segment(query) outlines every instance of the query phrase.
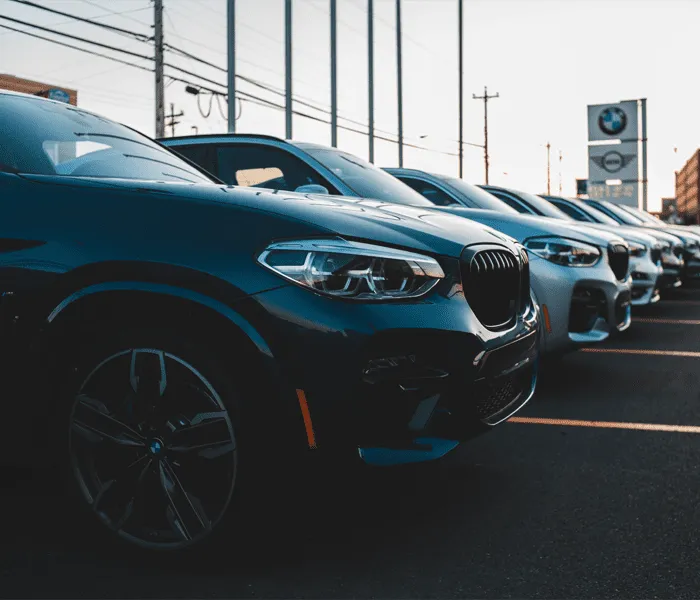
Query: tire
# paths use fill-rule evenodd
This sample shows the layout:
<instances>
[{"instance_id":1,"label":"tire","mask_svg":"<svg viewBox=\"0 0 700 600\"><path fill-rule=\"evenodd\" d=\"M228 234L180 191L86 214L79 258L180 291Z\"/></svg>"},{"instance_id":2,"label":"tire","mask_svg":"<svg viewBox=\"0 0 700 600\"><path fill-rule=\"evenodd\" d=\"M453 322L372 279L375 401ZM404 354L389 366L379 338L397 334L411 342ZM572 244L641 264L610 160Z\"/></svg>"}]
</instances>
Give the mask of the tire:
<instances>
[{"instance_id":1,"label":"tire","mask_svg":"<svg viewBox=\"0 0 700 600\"><path fill-rule=\"evenodd\" d=\"M241 542L242 523L250 519L247 509L254 497L245 487L254 471L252 446L247 445L240 385L236 385L246 368L233 372L228 360L225 368L202 342L184 340L166 330L134 331L106 330L81 338L61 361L61 373L58 450L66 483L66 507L77 520L69 526L92 537L112 540L131 554L191 555L212 548L234 530Z\"/></svg>"}]
</instances>

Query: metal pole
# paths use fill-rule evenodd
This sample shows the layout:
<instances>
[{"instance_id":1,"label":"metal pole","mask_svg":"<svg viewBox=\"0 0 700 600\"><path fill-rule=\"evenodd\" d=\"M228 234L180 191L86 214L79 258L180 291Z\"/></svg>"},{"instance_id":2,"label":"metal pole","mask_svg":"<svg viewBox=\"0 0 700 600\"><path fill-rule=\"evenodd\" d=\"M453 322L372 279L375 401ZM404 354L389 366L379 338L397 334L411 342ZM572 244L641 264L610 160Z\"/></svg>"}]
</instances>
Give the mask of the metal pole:
<instances>
[{"instance_id":1,"label":"metal pole","mask_svg":"<svg viewBox=\"0 0 700 600\"><path fill-rule=\"evenodd\" d=\"M401 0L396 0L396 33L397 55L397 92L398 114L398 140L399 162L399 167L403 167L403 112L402 89L402 49L401 18Z\"/></svg>"},{"instance_id":2,"label":"metal pole","mask_svg":"<svg viewBox=\"0 0 700 600\"><path fill-rule=\"evenodd\" d=\"M484 148L485 170L485 182L488 186L489 182L489 166L488 143L488 98L487 88L485 85L484 92Z\"/></svg>"},{"instance_id":3,"label":"metal pole","mask_svg":"<svg viewBox=\"0 0 700 600\"><path fill-rule=\"evenodd\" d=\"M162 138L165 134L164 82L163 61L164 63L163 50L163 0L154 0L154 31L155 53L155 108L156 124L155 126L156 138Z\"/></svg>"},{"instance_id":4,"label":"metal pole","mask_svg":"<svg viewBox=\"0 0 700 600\"><path fill-rule=\"evenodd\" d=\"M292 92L292 0L285 0L285 80L286 78L285 93L286 128L285 138L292 139L292 119L293 115Z\"/></svg>"},{"instance_id":5,"label":"metal pole","mask_svg":"<svg viewBox=\"0 0 700 600\"><path fill-rule=\"evenodd\" d=\"M647 119L646 98L640 100L641 101L642 137L642 205L642 209L647 212L648 209L648 184L647 161Z\"/></svg>"},{"instance_id":6,"label":"metal pole","mask_svg":"<svg viewBox=\"0 0 700 600\"><path fill-rule=\"evenodd\" d=\"M228 55L227 78L228 76L228 132L235 133L236 127L236 87L235 40L235 0L227 0L227 33Z\"/></svg>"},{"instance_id":7,"label":"metal pole","mask_svg":"<svg viewBox=\"0 0 700 600\"><path fill-rule=\"evenodd\" d=\"M332 147L337 147L337 16L336 12L337 8L337 0L330 0L330 34L331 38L330 42L331 64L331 143Z\"/></svg>"},{"instance_id":8,"label":"metal pole","mask_svg":"<svg viewBox=\"0 0 700 600\"><path fill-rule=\"evenodd\" d=\"M562 152L563 151L559 150L559 174L558 172L559 178L559 196L562 196L563 191L562 180Z\"/></svg>"},{"instance_id":9,"label":"metal pole","mask_svg":"<svg viewBox=\"0 0 700 600\"><path fill-rule=\"evenodd\" d=\"M551 145L549 142L546 144L547 152L547 195L551 195L551 189L550 166L550 153Z\"/></svg>"},{"instance_id":10,"label":"metal pole","mask_svg":"<svg viewBox=\"0 0 700 600\"><path fill-rule=\"evenodd\" d=\"M459 151L459 179L463 178L463 91L463 0L458 0L458 24L459 80Z\"/></svg>"},{"instance_id":11,"label":"metal pole","mask_svg":"<svg viewBox=\"0 0 700 600\"><path fill-rule=\"evenodd\" d=\"M374 25L373 0L368 0L368 92L369 131L369 162L374 163Z\"/></svg>"}]
</instances>

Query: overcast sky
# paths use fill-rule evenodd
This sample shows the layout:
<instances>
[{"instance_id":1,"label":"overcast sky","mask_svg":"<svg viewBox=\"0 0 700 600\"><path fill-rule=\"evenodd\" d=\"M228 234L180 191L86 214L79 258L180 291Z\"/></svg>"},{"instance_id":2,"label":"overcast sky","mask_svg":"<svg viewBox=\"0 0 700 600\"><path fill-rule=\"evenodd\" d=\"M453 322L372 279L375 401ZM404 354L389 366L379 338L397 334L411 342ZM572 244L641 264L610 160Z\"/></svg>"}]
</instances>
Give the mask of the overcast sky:
<instances>
[{"instance_id":1,"label":"overcast sky","mask_svg":"<svg viewBox=\"0 0 700 600\"><path fill-rule=\"evenodd\" d=\"M700 21L700 0L465 0L465 141L483 143L483 103L472 99L472 93L498 92L501 96L489 104L491 182L540 193L546 189L546 142L552 143L552 188L555 193L559 185L558 150L562 152L563 192L575 194L575 178L586 177L586 105L645 97L648 101L650 209L658 208L661 197L674 195L674 173L700 144L699 81L697 75L697 28ZM404 128L409 141L454 154L458 135L457 56L457 0L403 0ZM149 135L154 135L154 74L0 28L0 72L76 88L80 105L135 127ZM280 89L284 86L284 0L237 0L237 50L239 74ZM328 0L294 0L294 93L305 100L328 107L330 93ZM226 68L226 0L165 0L165 42ZM366 0L338 0L339 115L367 123ZM377 129L396 132L395 0L375 0L375 120ZM150 0L36 0L45 6L150 35L153 16ZM151 56L149 44L7 0L0 0L0 14ZM166 106L185 111L176 133L226 131L226 123L214 101L209 118L201 116L195 97L184 92L184 83L170 82L166 88ZM284 136L284 112L244 102L237 130ZM404 165L457 175L457 159L444 153L405 149ZM294 138L330 144L330 126L297 116L294 120ZM225 73L168 51L165 61L225 85ZM478 183L483 181L483 154L479 148L465 147L465 179ZM339 147L367 158L367 137L341 130ZM375 160L381 166L396 166L398 158L396 143L377 141ZM284 98L241 81L239 89L283 105ZM151 67L149 60L120 56L135 65ZM193 77L168 67L165 72L195 81ZM298 109L328 119L324 114L297 104ZM24 26L0 20L0 24L30 30ZM112 51L91 47L96 51L120 57ZM204 114L209 111L209 99L202 100ZM60 39L50 33L35 31L39 35ZM90 47L64 38L67 43Z\"/></svg>"}]
</instances>

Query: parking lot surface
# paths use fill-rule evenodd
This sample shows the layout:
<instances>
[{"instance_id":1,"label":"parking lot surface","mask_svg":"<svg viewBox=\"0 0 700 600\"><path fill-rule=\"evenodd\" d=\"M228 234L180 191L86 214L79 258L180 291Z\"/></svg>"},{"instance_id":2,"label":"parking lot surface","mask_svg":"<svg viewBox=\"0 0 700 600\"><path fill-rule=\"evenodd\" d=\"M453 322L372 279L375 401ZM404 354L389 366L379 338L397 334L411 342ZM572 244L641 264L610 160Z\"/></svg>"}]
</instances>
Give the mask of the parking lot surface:
<instances>
[{"instance_id":1,"label":"parking lot surface","mask_svg":"<svg viewBox=\"0 0 700 600\"><path fill-rule=\"evenodd\" d=\"M217 558L192 565L119 559L80 541L52 504L61 491L45 473L6 469L1 472L0 594L5 597L61 597L438 598L632 598L693 598L700 588L699 554L700 433L693 430L640 429L636 424L700 426L700 290L678 290L671 300L637 313L630 331L590 352L580 352L545 367L535 400L518 415L524 422L511 422L466 445L442 462L417 468L365 473L348 480L344 487L329 495L294 486L262 507L257 518L268 527L244 558L225 545Z\"/></svg>"}]
</instances>

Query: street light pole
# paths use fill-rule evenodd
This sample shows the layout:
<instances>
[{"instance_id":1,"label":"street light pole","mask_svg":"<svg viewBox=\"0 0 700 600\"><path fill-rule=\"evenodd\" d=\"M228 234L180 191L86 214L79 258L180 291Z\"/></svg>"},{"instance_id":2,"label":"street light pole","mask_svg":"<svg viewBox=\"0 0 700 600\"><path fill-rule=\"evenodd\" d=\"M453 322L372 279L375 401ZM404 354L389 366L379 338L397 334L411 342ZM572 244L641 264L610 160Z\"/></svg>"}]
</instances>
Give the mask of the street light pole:
<instances>
[{"instance_id":1,"label":"street light pole","mask_svg":"<svg viewBox=\"0 0 700 600\"><path fill-rule=\"evenodd\" d=\"M236 127L236 87L235 40L235 0L227 0L227 36L228 58L227 74L228 100L228 132L235 133Z\"/></svg>"},{"instance_id":2,"label":"street light pole","mask_svg":"<svg viewBox=\"0 0 700 600\"><path fill-rule=\"evenodd\" d=\"M463 0L458 0L458 44L459 82L459 145L459 179L463 178L463 90Z\"/></svg>"}]
</instances>

